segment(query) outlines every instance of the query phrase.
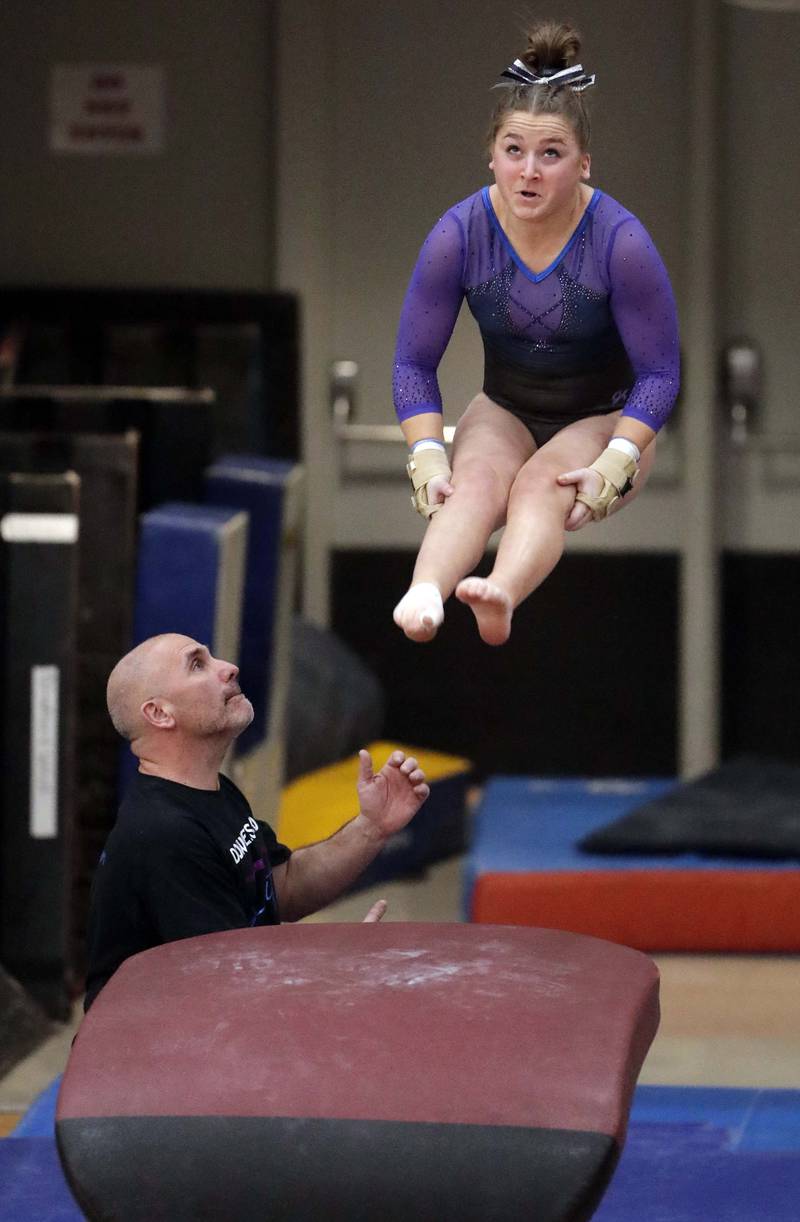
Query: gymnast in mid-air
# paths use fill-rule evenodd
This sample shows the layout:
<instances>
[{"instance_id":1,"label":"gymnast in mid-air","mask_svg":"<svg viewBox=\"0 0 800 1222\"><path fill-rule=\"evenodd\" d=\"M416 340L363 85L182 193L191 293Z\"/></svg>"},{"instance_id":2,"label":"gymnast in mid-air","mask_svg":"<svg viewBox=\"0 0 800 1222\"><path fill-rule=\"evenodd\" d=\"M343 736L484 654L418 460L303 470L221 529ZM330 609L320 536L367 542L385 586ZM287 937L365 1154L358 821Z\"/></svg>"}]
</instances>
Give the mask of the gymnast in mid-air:
<instances>
[{"instance_id":1,"label":"gymnast in mid-air","mask_svg":"<svg viewBox=\"0 0 800 1222\"><path fill-rule=\"evenodd\" d=\"M508 640L514 609L548 576L562 555L565 531L575 531L628 504L641 490L653 464L656 434L673 406L679 388L679 341L674 297L664 265L641 221L603 191L590 185L589 121L583 93L596 80L580 66L580 35L569 25L543 21L529 31L525 54L503 72L488 143L494 182L446 211L427 237L412 276L400 319L393 380L395 406L410 452L408 467L415 507L428 521L409 589L394 610L394 620L412 641L431 641L443 621L443 604L452 592L473 610L482 640L496 646ZM485 352L484 385L457 422L450 466L445 445L437 371L465 297L479 326ZM488 577L471 576L494 531L505 525Z\"/></svg>"}]
</instances>

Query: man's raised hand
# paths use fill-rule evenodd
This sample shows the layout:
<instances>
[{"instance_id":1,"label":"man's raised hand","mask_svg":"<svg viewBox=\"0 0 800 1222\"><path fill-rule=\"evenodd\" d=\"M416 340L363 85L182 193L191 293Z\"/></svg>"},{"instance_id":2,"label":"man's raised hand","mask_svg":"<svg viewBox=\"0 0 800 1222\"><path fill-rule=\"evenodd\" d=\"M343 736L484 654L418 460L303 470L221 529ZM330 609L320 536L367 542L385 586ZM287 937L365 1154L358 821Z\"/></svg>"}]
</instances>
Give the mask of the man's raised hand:
<instances>
[{"instance_id":1,"label":"man's raised hand","mask_svg":"<svg viewBox=\"0 0 800 1222\"><path fill-rule=\"evenodd\" d=\"M369 752L363 749L359 752L359 774L357 786L360 810L385 837L401 829L408 823L431 792L425 781L424 773L413 756L408 757L400 750L395 750L377 774L373 770L373 763Z\"/></svg>"}]
</instances>

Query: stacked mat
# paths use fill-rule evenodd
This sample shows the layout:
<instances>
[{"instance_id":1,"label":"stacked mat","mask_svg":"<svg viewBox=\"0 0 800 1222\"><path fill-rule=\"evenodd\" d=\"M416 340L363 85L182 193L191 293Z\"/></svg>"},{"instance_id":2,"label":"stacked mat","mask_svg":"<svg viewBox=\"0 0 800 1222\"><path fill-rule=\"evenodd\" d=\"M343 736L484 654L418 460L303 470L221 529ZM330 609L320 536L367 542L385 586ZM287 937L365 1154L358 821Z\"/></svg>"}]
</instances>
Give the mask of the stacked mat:
<instances>
[{"instance_id":1,"label":"stacked mat","mask_svg":"<svg viewBox=\"0 0 800 1222\"><path fill-rule=\"evenodd\" d=\"M72 961L70 952L72 863L70 855L74 826L75 695L78 570L79 478L72 472L37 474L16 472L0 477L0 752L4 765L0 773L0 962L52 1018L65 1019L69 1012Z\"/></svg>"},{"instance_id":2,"label":"stacked mat","mask_svg":"<svg viewBox=\"0 0 800 1222\"><path fill-rule=\"evenodd\" d=\"M303 490L303 468L288 461L260 457L227 455L208 468L205 475L206 504L168 502L142 515L135 600L133 644L163 632L179 632L207 644L214 654L240 666L240 684L254 706L254 720L232 747L226 769L247 796L257 818L274 823L283 773L286 707L291 653L291 617ZM128 782L136 764L127 748L122 754L121 789Z\"/></svg>"},{"instance_id":3,"label":"stacked mat","mask_svg":"<svg viewBox=\"0 0 800 1222\"><path fill-rule=\"evenodd\" d=\"M237 510L176 502L165 504L142 515L140 521L133 641L134 645L166 631L180 633L206 644L214 655L238 663L245 559L248 523L246 514ZM124 789L137 769L137 761L127 744L121 748L120 789Z\"/></svg>"},{"instance_id":4,"label":"stacked mat","mask_svg":"<svg viewBox=\"0 0 800 1222\"><path fill-rule=\"evenodd\" d=\"M255 817L274 824L284 772L286 715L291 661L291 619L295 593L305 482L303 467L289 461L245 455L225 455L208 469L205 480L206 500L211 505L235 508L248 514L248 530L241 623L240 683L254 707L254 719L233 745L230 774L249 799Z\"/></svg>"},{"instance_id":5,"label":"stacked mat","mask_svg":"<svg viewBox=\"0 0 800 1222\"><path fill-rule=\"evenodd\" d=\"M800 856L776 856L776 850L793 853L791 808L794 799L786 795L788 766L745 760L679 790L671 780L579 780L494 777L487 783L477 816L474 838L466 869L465 915L477 922L528 924L591 934L650 951L800 951ZM767 810L767 831L760 845L752 829L761 817L745 818L746 811L760 808ZM778 799L769 781L779 777L783 788ZM776 801L785 809L782 826L775 817ZM685 812L678 821L675 812L685 800ZM606 852L587 851L602 844Z\"/></svg>"}]
</instances>

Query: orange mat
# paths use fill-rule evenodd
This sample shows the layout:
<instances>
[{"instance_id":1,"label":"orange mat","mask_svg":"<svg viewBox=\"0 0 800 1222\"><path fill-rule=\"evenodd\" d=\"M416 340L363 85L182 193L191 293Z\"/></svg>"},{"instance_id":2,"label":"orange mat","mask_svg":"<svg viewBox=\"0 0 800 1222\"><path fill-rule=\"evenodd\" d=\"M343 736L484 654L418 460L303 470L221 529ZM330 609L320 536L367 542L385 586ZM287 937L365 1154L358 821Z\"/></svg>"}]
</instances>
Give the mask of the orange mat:
<instances>
[{"instance_id":1,"label":"orange mat","mask_svg":"<svg viewBox=\"0 0 800 1222\"><path fill-rule=\"evenodd\" d=\"M595 936L649 951L768 952L800 950L800 873L685 869L636 871L593 870L586 872L487 874L477 879L472 896L471 920L483 923L529 925Z\"/></svg>"},{"instance_id":2,"label":"orange mat","mask_svg":"<svg viewBox=\"0 0 800 1222\"><path fill-rule=\"evenodd\" d=\"M575 846L585 833L614 819L661 791L668 781L593 781L498 777L488 781L477 816L472 848L467 865L466 915L473 922L538 926L600 937L646 951L765 952L800 952L800 862L735 858L705 858L695 855L599 855L579 851Z\"/></svg>"}]
</instances>

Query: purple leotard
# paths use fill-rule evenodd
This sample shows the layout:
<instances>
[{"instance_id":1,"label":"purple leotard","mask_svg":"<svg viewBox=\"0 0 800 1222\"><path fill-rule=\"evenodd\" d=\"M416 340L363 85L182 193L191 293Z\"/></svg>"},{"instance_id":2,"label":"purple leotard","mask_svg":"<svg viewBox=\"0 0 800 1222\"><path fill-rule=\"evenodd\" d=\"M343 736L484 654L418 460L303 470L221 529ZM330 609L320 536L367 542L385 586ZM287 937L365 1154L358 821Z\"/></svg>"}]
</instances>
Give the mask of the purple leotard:
<instances>
[{"instance_id":1,"label":"purple leotard","mask_svg":"<svg viewBox=\"0 0 800 1222\"><path fill-rule=\"evenodd\" d=\"M395 407L400 421L423 412L443 410L436 373L465 296L479 327L485 351L484 392L526 422L540 443L572 420L615 409L658 430L671 412L679 386L679 341L674 299L664 264L642 224L615 200L596 189L576 230L549 268L534 274L515 253L492 207L487 187L449 209L427 237L412 276L401 315L393 379Z\"/></svg>"}]
</instances>

